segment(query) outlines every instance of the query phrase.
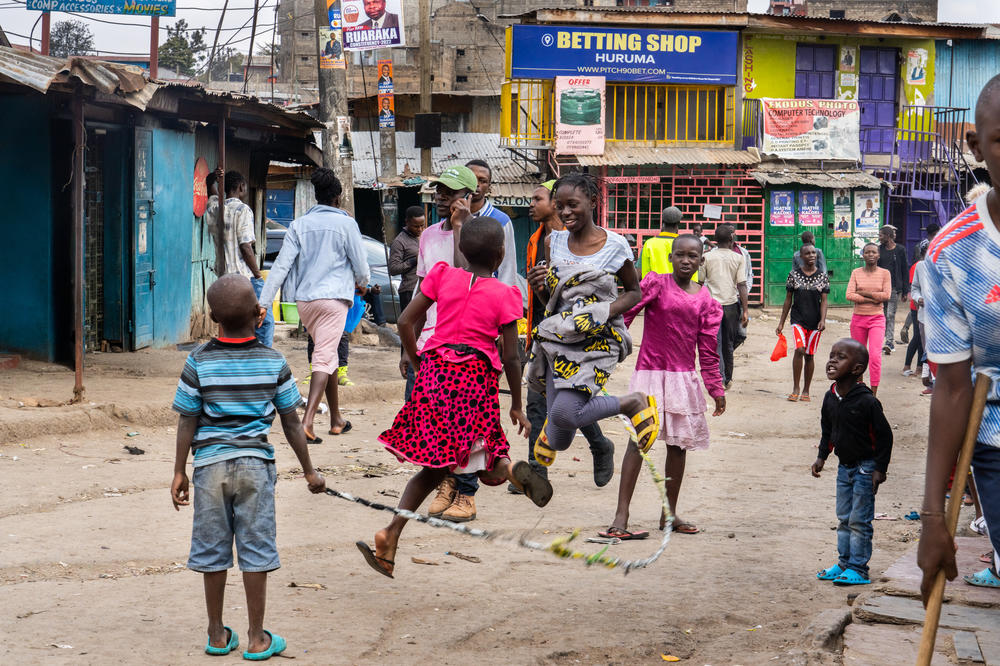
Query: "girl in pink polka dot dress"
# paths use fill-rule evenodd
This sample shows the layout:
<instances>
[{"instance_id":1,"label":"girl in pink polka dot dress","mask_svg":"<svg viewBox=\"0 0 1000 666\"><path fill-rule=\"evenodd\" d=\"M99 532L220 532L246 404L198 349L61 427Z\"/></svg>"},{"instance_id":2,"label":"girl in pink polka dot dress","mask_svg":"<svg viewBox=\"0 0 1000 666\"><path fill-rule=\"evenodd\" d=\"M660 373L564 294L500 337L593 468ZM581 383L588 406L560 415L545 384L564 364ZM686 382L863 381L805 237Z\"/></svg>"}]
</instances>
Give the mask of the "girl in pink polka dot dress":
<instances>
[{"instance_id":1,"label":"girl in pink polka dot dress","mask_svg":"<svg viewBox=\"0 0 1000 666\"><path fill-rule=\"evenodd\" d=\"M485 485L499 485L508 481L521 490L538 506L545 506L552 496L552 486L525 461L510 463L508 442L501 426L498 379L502 368L511 391L510 421L527 437L531 428L522 410L521 377L516 323L523 311L520 291L492 277L504 258L504 234L499 222L484 216L459 224L452 220L461 253L469 265L467 270L439 262L430 270L399 320L399 333L405 351L417 374L412 396L397 415L391 427L380 435L379 439L398 459L422 466L408 483L397 506L413 512L449 473L476 473ZM387 527L375 533L374 550L362 540L356 543L370 566L381 574L392 577L397 544L406 519L396 515ZM414 323L421 319L432 305L438 306L435 332L423 348L423 356L417 356ZM497 340L502 335L503 361L497 352Z\"/></svg>"}]
</instances>

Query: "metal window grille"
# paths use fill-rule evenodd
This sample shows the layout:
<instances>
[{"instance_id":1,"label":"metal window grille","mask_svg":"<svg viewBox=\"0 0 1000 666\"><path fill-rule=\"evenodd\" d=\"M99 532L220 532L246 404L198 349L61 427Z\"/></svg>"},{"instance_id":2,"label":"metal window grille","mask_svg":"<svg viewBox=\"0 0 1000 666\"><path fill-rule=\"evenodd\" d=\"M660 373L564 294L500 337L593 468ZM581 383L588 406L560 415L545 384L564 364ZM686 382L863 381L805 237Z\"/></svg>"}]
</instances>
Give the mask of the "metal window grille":
<instances>
[{"instance_id":1,"label":"metal window grille","mask_svg":"<svg viewBox=\"0 0 1000 666\"><path fill-rule=\"evenodd\" d=\"M103 284L104 260L104 200L103 174L104 168L104 135L88 131L85 164L85 187L84 191L85 209L85 291L84 332L86 351L100 351L103 334L104 304Z\"/></svg>"},{"instance_id":2,"label":"metal window grille","mask_svg":"<svg viewBox=\"0 0 1000 666\"><path fill-rule=\"evenodd\" d=\"M737 243L749 251L754 273L754 285L749 296L750 303L763 303L764 235L764 196L761 186L742 169L710 166L686 167L665 165L658 167L607 167L602 189L603 220L608 228L626 237L637 256L645 239L659 234L660 212L669 205L677 206L684 213L681 230L689 230L692 224L699 222L703 225L703 234L711 236L718 223L730 223L737 229ZM712 205L721 207L721 219L705 218L705 205Z\"/></svg>"},{"instance_id":3,"label":"metal window grille","mask_svg":"<svg viewBox=\"0 0 1000 666\"><path fill-rule=\"evenodd\" d=\"M546 147L552 143L554 136L553 94L554 80L514 80L506 82L502 85L501 134L507 145L529 147Z\"/></svg>"}]
</instances>

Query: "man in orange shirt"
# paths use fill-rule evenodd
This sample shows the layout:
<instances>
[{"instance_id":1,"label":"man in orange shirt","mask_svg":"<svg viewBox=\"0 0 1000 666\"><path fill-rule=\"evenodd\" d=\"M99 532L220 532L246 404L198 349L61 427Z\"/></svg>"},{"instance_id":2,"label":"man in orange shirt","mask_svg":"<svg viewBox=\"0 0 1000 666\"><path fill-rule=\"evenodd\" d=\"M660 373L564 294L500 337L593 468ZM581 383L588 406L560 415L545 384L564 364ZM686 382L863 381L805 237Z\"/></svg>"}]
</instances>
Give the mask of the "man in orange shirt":
<instances>
[{"instance_id":1,"label":"man in orange shirt","mask_svg":"<svg viewBox=\"0 0 1000 666\"><path fill-rule=\"evenodd\" d=\"M551 188L555 181L548 181L534 190L529 210L533 220L539 223L539 227L528 241L526 270L530 271L544 254L545 241L551 231L563 230L564 226L555 210L552 200ZM600 488L611 480L614 470L614 443L604 435L596 423L581 429L589 444L594 460L594 482ZM529 388L527 398L527 414L533 433L540 433L547 418L545 397ZM533 327L544 318L545 303L539 301L529 288L528 293L526 351L530 353ZM547 478L548 469L535 461L533 450L534 440L529 440L529 462L538 473ZM512 484L507 489L513 493L521 493Z\"/></svg>"}]
</instances>

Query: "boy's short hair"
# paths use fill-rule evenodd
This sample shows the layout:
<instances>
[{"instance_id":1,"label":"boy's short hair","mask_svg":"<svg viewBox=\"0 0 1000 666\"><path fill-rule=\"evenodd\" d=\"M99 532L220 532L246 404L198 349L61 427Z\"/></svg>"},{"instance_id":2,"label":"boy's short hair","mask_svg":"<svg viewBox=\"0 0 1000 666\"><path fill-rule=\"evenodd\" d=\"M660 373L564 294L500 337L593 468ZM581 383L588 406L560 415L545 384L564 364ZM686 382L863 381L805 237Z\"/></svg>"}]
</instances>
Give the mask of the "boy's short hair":
<instances>
[{"instance_id":1,"label":"boy's short hair","mask_svg":"<svg viewBox=\"0 0 1000 666\"><path fill-rule=\"evenodd\" d=\"M210 192L212 188L216 183L218 177L216 171L211 171L206 177L205 182L207 191Z\"/></svg>"},{"instance_id":2,"label":"boy's short hair","mask_svg":"<svg viewBox=\"0 0 1000 666\"><path fill-rule=\"evenodd\" d=\"M677 236L674 240L671 247L671 254L673 249L677 247L679 242L689 240L697 244L703 254L704 250L704 245L698 236L690 233L685 233Z\"/></svg>"},{"instance_id":3,"label":"boy's short hair","mask_svg":"<svg viewBox=\"0 0 1000 666\"><path fill-rule=\"evenodd\" d=\"M499 258L504 246L504 235L502 225L494 218L483 216L471 220L463 224L460 242L460 251L471 262L487 265L491 264Z\"/></svg>"},{"instance_id":4,"label":"boy's short hair","mask_svg":"<svg viewBox=\"0 0 1000 666\"><path fill-rule=\"evenodd\" d=\"M714 240L718 243L725 243L733 240L735 229L731 224L719 224L714 233Z\"/></svg>"},{"instance_id":5,"label":"boy's short hair","mask_svg":"<svg viewBox=\"0 0 1000 666\"><path fill-rule=\"evenodd\" d=\"M484 160L480 159L474 159L469 161L464 165L467 167L476 167L485 168L488 172L490 181L492 181L492 169L488 163Z\"/></svg>"},{"instance_id":6,"label":"boy's short hair","mask_svg":"<svg viewBox=\"0 0 1000 666\"><path fill-rule=\"evenodd\" d=\"M206 294L211 316L225 330L232 331L255 323L257 312L257 300L253 287L248 279L243 275L232 273L218 278L209 288Z\"/></svg>"},{"instance_id":7,"label":"boy's short hair","mask_svg":"<svg viewBox=\"0 0 1000 666\"><path fill-rule=\"evenodd\" d=\"M414 205L407 208L405 212L405 220L408 221L416 218L425 216L425 211L423 207L418 205Z\"/></svg>"},{"instance_id":8,"label":"boy's short hair","mask_svg":"<svg viewBox=\"0 0 1000 666\"><path fill-rule=\"evenodd\" d=\"M868 350L865 345L852 338L842 338L834 344L844 344L852 353L853 358L861 367L861 372L859 376L863 374L868 368L870 357Z\"/></svg>"},{"instance_id":9,"label":"boy's short hair","mask_svg":"<svg viewBox=\"0 0 1000 666\"><path fill-rule=\"evenodd\" d=\"M247 183L244 177L241 172L235 170L225 171L224 179L225 191L227 195L236 191L240 185Z\"/></svg>"},{"instance_id":10,"label":"boy's short hair","mask_svg":"<svg viewBox=\"0 0 1000 666\"><path fill-rule=\"evenodd\" d=\"M808 230L802 232L800 238L803 245L808 244L814 244L815 236L813 232Z\"/></svg>"}]
</instances>

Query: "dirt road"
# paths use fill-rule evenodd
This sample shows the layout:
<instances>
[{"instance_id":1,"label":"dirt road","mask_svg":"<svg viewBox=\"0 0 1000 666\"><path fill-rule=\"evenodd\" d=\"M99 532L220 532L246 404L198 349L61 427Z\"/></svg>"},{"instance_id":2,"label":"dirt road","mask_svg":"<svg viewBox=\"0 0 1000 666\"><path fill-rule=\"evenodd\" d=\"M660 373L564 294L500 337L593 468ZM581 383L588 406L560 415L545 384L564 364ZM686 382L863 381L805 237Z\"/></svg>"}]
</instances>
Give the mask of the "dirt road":
<instances>
[{"instance_id":1,"label":"dirt road","mask_svg":"<svg viewBox=\"0 0 1000 666\"><path fill-rule=\"evenodd\" d=\"M839 663L836 655L805 651L804 629L820 610L845 607L849 590L818 583L813 572L835 561L834 466L819 481L811 477L825 377L818 377L812 403L788 404L790 361L768 362L775 322L772 318L751 322L749 341L739 351L727 414L711 420L712 449L690 455L679 512L704 530L696 536L675 535L663 557L653 567L627 575L417 524L407 526L398 554L395 581L379 576L364 564L353 541L370 538L389 516L334 498L309 495L278 427L273 434L281 477L277 487L279 548L284 566L270 576L266 627L286 637L296 663L661 663L663 654L696 664ZM214 659L204 655L205 621L201 578L185 569L192 512L172 510L169 496L175 428L162 406L169 404L185 352L160 351L92 359L87 396L97 404L117 404L71 432L19 438L0 446L0 636L0 664L238 663L239 655ZM352 348L351 373L356 386L347 402L354 431L310 448L330 486L391 503L412 472L381 449L375 438L396 413L402 393L394 351ZM582 439L552 469L555 497L543 511L501 489L483 488L477 496L478 527L515 533L543 542L579 527L588 536L606 527L614 511L618 476L603 490L593 486L589 451ZM886 360L881 394L897 439L888 481L879 493L876 510L901 519L875 522L874 578L918 535L918 525L901 517L920 504L928 399L920 396L919 381L900 377L900 352ZM65 398L73 384L71 372L27 363L23 369L0 374L1 418L11 434L19 417L74 424L73 408L15 408L26 396ZM655 486L644 473L633 504L633 526L652 530L652 539L613 546L613 553L640 558L656 549L658 508ZM235 570L228 583L225 620L242 636L247 629L242 584ZM848 334L847 311L834 310L817 359L824 359L833 341ZM282 342L298 378L306 375L304 344ZM613 375L611 392L626 387L634 356ZM621 446L626 440L618 421L607 421L604 429ZM512 449L523 456L528 444L521 438ZM129 455L125 444L141 447L145 455ZM652 449L661 466L664 450L660 442ZM476 556L478 563L454 557L449 552Z\"/></svg>"}]
</instances>

